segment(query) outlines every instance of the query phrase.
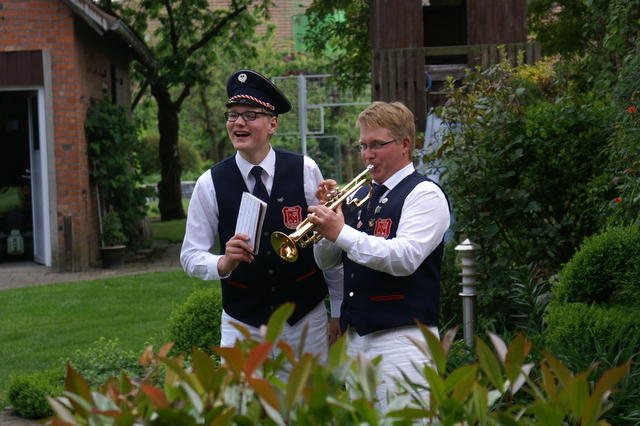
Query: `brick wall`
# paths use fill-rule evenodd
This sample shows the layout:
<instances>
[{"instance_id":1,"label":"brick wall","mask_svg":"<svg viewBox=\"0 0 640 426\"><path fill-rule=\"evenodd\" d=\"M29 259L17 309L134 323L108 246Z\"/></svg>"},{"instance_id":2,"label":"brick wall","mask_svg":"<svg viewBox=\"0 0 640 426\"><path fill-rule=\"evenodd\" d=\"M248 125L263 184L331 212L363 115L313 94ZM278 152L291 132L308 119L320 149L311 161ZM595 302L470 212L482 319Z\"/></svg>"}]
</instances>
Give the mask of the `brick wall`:
<instances>
[{"instance_id":1,"label":"brick wall","mask_svg":"<svg viewBox=\"0 0 640 426\"><path fill-rule=\"evenodd\" d=\"M51 223L52 238L57 238L58 253L53 253L54 265L62 266L71 264L74 270L84 269L97 260L98 238L97 215L95 197L89 182L87 147L84 132L84 123L90 98L111 94L111 63L115 62L117 92L125 104L129 102L129 81L126 77L127 57L120 54L109 60L107 55L116 51L111 41L100 37L83 22L74 16L73 12L59 0L14 0L0 3L0 51L49 50L51 58L52 94L53 111L47 111L53 118L54 152L55 160L49 163L55 170L56 187L55 191L57 223ZM71 260L63 258L65 244L62 226L65 216L72 216L73 243Z\"/></svg>"},{"instance_id":2,"label":"brick wall","mask_svg":"<svg viewBox=\"0 0 640 426\"><path fill-rule=\"evenodd\" d=\"M294 15L303 13L313 0L273 0L273 7L269 9L271 17L268 23L275 25L276 40L282 42L293 41L293 31L292 18ZM229 0L210 0L211 4L216 7L225 7L229 4ZM260 26L259 31L264 31L264 26Z\"/></svg>"}]
</instances>

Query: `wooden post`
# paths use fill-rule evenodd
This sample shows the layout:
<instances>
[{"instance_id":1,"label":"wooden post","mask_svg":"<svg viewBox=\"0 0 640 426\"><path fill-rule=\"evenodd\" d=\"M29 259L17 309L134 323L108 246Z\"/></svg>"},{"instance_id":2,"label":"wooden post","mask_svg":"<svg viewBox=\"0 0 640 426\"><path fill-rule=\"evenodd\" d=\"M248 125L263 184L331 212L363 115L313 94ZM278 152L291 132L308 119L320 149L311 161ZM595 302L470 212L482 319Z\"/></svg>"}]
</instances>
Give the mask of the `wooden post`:
<instances>
[{"instance_id":1,"label":"wooden post","mask_svg":"<svg viewBox=\"0 0 640 426\"><path fill-rule=\"evenodd\" d=\"M63 224L64 246L64 253L63 272L71 272L74 270L73 266L73 243L72 216L64 216Z\"/></svg>"}]
</instances>

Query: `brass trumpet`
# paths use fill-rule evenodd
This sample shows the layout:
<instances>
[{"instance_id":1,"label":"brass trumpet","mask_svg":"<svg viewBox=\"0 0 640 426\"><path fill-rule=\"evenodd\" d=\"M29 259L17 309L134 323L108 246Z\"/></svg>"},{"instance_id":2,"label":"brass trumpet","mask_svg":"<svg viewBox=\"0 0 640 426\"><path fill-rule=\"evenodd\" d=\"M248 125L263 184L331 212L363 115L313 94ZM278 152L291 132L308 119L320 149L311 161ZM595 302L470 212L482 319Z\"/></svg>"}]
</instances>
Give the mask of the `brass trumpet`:
<instances>
[{"instance_id":1,"label":"brass trumpet","mask_svg":"<svg viewBox=\"0 0 640 426\"><path fill-rule=\"evenodd\" d=\"M318 233L313 230L315 226L307 218L300 223L292 234L288 235L278 231L271 234L271 244L273 248L283 260L290 262L295 262L298 257L298 250L296 245L302 248L306 247L310 244L319 242L323 237ZM367 168L340 189L334 193L330 199L323 204L328 208L334 210L344 202L362 186L369 183L371 179L363 177L375 166L369 164ZM353 198L347 203L349 205L354 204L359 207L370 198L369 192L363 199ZM314 234L307 236L311 231Z\"/></svg>"}]
</instances>

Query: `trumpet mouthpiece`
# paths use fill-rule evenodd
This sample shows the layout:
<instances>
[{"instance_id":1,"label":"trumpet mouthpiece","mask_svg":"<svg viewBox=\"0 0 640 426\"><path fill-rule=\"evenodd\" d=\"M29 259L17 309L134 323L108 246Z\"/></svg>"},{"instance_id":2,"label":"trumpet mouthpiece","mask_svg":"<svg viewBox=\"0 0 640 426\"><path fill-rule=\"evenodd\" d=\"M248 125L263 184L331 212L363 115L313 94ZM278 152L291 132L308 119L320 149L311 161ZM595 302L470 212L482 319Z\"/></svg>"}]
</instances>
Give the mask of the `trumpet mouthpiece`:
<instances>
[{"instance_id":1,"label":"trumpet mouthpiece","mask_svg":"<svg viewBox=\"0 0 640 426\"><path fill-rule=\"evenodd\" d=\"M374 167L374 165L370 164L366 166L367 171L368 171L372 170Z\"/></svg>"}]
</instances>

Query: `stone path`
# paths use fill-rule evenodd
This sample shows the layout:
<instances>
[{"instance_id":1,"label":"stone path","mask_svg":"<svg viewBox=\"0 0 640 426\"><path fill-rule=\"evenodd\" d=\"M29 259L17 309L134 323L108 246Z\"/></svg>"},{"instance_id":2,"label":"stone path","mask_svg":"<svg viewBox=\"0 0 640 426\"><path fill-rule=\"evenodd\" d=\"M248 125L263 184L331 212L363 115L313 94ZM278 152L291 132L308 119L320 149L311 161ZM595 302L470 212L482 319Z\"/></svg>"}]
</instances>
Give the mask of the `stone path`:
<instances>
[{"instance_id":1,"label":"stone path","mask_svg":"<svg viewBox=\"0 0 640 426\"><path fill-rule=\"evenodd\" d=\"M150 251L145 258L137 258L116 269L91 268L90 270L73 273L69 272L61 273L41 265L30 262L8 262L0 263L0 301L1 299L1 291L16 288L64 282L82 281L144 273L166 271L181 269L179 258L180 244L161 244ZM15 415L9 408L0 408L0 426L32 426L42 424L34 420L25 419Z\"/></svg>"},{"instance_id":2,"label":"stone path","mask_svg":"<svg viewBox=\"0 0 640 426\"><path fill-rule=\"evenodd\" d=\"M114 277L125 275L181 269L179 258L180 244L160 244L148 252L146 256L139 257L132 259L120 267L114 269L92 268L86 271L76 272L59 272L50 268L31 262L0 262L0 291L15 288L63 282L80 281Z\"/></svg>"},{"instance_id":3,"label":"stone path","mask_svg":"<svg viewBox=\"0 0 640 426\"><path fill-rule=\"evenodd\" d=\"M0 426L32 426L41 425L41 423L35 420L31 420L22 418L15 415L13 413L10 409L5 409L0 412Z\"/></svg>"}]
</instances>

